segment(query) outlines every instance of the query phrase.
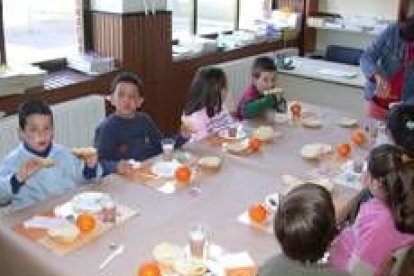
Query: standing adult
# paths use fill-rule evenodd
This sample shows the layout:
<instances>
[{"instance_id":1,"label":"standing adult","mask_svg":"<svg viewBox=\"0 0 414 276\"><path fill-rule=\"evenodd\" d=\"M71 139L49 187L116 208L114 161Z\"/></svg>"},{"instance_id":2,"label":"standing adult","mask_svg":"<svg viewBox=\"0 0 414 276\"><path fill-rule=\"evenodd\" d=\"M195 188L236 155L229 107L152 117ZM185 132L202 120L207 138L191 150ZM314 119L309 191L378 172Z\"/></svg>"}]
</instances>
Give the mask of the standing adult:
<instances>
[{"instance_id":1,"label":"standing adult","mask_svg":"<svg viewBox=\"0 0 414 276\"><path fill-rule=\"evenodd\" d=\"M405 101L414 96L414 14L402 22L394 23L389 25L373 42L362 55L360 60L360 64L362 71L367 78L367 82L365 86L365 98L367 101L367 112L369 116L383 121L388 112L390 105L401 101Z\"/></svg>"}]
</instances>

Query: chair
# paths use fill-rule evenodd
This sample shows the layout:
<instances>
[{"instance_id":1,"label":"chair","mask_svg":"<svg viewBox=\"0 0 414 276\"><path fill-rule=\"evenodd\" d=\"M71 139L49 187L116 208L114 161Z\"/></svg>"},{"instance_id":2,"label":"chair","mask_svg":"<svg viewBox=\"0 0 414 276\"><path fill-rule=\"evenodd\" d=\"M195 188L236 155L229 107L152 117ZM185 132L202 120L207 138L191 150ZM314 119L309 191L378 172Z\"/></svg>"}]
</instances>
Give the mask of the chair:
<instances>
[{"instance_id":1,"label":"chair","mask_svg":"<svg viewBox=\"0 0 414 276\"><path fill-rule=\"evenodd\" d=\"M326 50L325 59L325 60L335 62L347 64L352 65L359 65L359 61L360 57L364 50L360 49L354 48L336 45L329 45Z\"/></svg>"}]
</instances>

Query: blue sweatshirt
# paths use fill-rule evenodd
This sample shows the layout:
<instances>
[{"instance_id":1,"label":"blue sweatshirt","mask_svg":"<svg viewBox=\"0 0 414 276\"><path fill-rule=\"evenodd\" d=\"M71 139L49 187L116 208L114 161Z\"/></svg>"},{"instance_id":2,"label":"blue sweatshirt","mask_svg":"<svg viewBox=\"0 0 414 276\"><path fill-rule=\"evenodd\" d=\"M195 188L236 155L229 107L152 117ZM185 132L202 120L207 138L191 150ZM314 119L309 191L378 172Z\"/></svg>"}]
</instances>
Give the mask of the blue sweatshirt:
<instances>
[{"instance_id":1,"label":"blue sweatshirt","mask_svg":"<svg viewBox=\"0 0 414 276\"><path fill-rule=\"evenodd\" d=\"M13 209L20 209L26 207L35 203L43 201L52 196L62 194L69 190L74 188L90 179L98 177L102 175L102 170L99 165L92 169L85 166L84 162L78 159L66 148L57 144L53 144L44 152L36 152L22 143L17 148L7 155L0 166L0 204L5 204L11 201ZM36 157L47 157L54 160L55 165L51 167L41 169L32 175L23 183L18 181L16 175L25 161Z\"/></svg>"},{"instance_id":2,"label":"blue sweatshirt","mask_svg":"<svg viewBox=\"0 0 414 276\"><path fill-rule=\"evenodd\" d=\"M162 149L161 143L162 135L150 117L144 113L138 112L133 118L126 118L115 115L108 116L98 127L95 134L95 146L98 150L98 154L104 169L105 174L114 173L116 170L116 163L120 160L127 160L132 159L141 161L161 153Z\"/></svg>"}]
</instances>

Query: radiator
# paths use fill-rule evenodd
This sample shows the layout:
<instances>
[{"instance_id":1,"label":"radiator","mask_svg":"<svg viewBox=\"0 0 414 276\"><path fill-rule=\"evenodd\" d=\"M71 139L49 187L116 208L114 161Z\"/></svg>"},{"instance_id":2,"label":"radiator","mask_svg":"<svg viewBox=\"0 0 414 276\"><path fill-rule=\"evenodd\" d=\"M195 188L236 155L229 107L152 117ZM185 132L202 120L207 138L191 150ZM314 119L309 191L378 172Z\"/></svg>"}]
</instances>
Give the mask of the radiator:
<instances>
[{"instance_id":1,"label":"radiator","mask_svg":"<svg viewBox=\"0 0 414 276\"><path fill-rule=\"evenodd\" d=\"M274 52L268 52L257 55L231 61L222 63L220 63L213 65L222 69L226 73L228 84L229 93L225 101L225 105L229 108L230 111L234 111L237 107L237 103L239 102L241 96L241 92L251 83L251 68L255 59L260 56L267 56L273 59L277 53L283 53L288 56L294 55L298 55L298 49L294 48L287 48Z\"/></svg>"},{"instance_id":2,"label":"radiator","mask_svg":"<svg viewBox=\"0 0 414 276\"><path fill-rule=\"evenodd\" d=\"M68 147L73 147L92 146L94 134L95 129L105 116L105 105L103 96L93 95L57 104L52 106L54 120L55 136L55 142L62 144ZM17 114L0 119L0 161L9 152L19 144L18 130L18 121Z\"/></svg>"}]
</instances>

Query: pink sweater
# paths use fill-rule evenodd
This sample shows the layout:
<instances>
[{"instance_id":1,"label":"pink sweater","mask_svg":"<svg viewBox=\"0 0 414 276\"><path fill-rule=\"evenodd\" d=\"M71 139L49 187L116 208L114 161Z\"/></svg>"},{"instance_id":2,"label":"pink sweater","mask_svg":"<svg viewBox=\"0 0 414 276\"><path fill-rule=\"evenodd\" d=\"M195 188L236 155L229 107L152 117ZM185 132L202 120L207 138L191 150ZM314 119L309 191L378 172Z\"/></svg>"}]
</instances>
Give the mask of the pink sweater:
<instances>
[{"instance_id":1,"label":"pink sweater","mask_svg":"<svg viewBox=\"0 0 414 276\"><path fill-rule=\"evenodd\" d=\"M379 269L381 265L395 250L410 244L414 244L414 235L401 233L395 227L391 212L383 202L375 198L362 205L359 213L354 224L343 229L332 245L330 252L330 262L333 267L351 272L358 268L364 268L371 272L371 275L379 275Z\"/></svg>"},{"instance_id":2,"label":"pink sweater","mask_svg":"<svg viewBox=\"0 0 414 276\"><path fill-rule=\"evenodd\" d=\"M223 106L221 112L210 118L208 116L205 108L198 111L190 115L182 115L182 121L186 124L190 126L194 132L192 134L190 138L190 142L198 141L206 137L211 134L217 133L221 130L228 129L230 126L235 124L235 123L227 108Z\"/></svg>"}]
</instances>

